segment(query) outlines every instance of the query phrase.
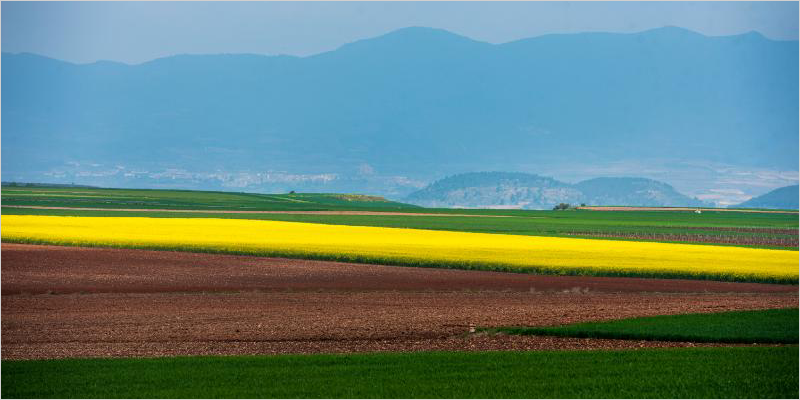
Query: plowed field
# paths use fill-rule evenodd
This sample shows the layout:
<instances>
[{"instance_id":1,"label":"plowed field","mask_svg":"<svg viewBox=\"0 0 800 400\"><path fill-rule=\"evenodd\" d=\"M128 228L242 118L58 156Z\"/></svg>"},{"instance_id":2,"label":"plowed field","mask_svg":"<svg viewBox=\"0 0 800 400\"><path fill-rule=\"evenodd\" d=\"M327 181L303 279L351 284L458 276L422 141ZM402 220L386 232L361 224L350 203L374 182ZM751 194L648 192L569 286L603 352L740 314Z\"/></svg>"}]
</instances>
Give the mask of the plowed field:
<instances>
[{"instance_id":1,"label":"plowed field","mask_svg":"<svg viewBox=\"0 0 800 400\"><path fill-rule=\"evenodd\" d=\"M556 276L389 266L292 259L161 251L50 246L3 243L2 248L2 294L51 294L107 292L126 293L180 292L189 291L285 291L289 290L364 291L429 291L480 290L536 292L570 291L580 292L684 292L797 293L797 286L676 279L655 279L600 277Z\"/></svg>"},{"instance_id":2,"label":"plowed field","mask_svg":"<svg viewBox=\"0 0 800 400\"><path fill-rule=\"evenodd\" d=\"M651 315L787 307L798 305L797 286L658 279L580 277L553 277L474 271L447 270L171 252L2 244L2 359L213 354L250 354L435 350L639 348L646 346L691 346L691 343L468 335L469 326L547 325Z\"/></svg>"}]
</instances>

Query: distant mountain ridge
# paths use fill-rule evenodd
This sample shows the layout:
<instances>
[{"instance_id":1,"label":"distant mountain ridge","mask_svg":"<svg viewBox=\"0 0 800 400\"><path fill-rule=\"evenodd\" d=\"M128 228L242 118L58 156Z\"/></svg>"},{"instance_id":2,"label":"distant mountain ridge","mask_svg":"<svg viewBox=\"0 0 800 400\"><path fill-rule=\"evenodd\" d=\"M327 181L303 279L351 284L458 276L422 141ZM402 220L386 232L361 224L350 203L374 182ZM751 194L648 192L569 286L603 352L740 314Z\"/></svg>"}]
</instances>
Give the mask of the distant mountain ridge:
<instances>
[{"instance_id":1,"label":"distant mountain ridge","mask_svg":"<svg viewBox=\"0 0 800 400\"><path fill-rule=\"evenodd\" d=\"M800 185L792 185L789 186L778 188L760 196L755 197L742 203L731 207L732 208L760 208L783 209L798 209L800 201L799 196Z\"/></svg>"},{"instance_id":2,"label":"distant mountain ridge","mask_svg":"<svg viewBox=\"0 0 800 400\"><path fill-rule=\"evenodd\" d=\"M2 54L2 180L68 182L105 186L151 187L165 185L199 189L233 188L267 192L285 190L365 192L402 197L435 178L467 171L498 170L536 171L545 164L550 172L580 162L586 165L666 159L690 163L713 162L745 168L796 171L798 167L798 41L773 41L756 34L710 37L679 28L662 28L632 34L594 33L548 35L495 45L474 40L439 29L415 27L344 45L336 50L307 57L244 55L184 55L162 58L136 65L106 62L79 65L30 54ZM301 177L303 187L291 180L275 182L274 175Z\"/></svg>"},{"instance_id":3,"label":"distant mountain ridge","mask_svg":"<svg viewBox=\"0 0 800 400\"><path fill-rule=\"evenodd\" d=\"M405 200L410 203L430 207L508 208L539 209L549 209L560 203L581 204L600 206L606 205L627 206L710 206L700 200L686 196L678 192L668 184L644 178L596 178L574 184L569 184L547 177L532 174L509 172L477 172L456 175L439 180L424 188L409 195Z\"/></svg>"}]
</instances>

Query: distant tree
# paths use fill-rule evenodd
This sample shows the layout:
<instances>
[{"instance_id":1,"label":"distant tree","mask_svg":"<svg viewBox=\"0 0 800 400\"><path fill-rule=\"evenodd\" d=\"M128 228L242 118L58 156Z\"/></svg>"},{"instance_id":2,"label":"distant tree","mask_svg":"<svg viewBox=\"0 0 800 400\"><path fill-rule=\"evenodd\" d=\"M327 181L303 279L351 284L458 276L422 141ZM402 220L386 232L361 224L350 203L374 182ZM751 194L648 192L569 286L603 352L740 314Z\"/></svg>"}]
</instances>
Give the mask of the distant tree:
<instances>
[{"instance_id":1,"label":"distant tree","mask_svg":"<svg viewBox=\"0 0 800 400\"><path fill-rule=\"evenodd\" d=\"M566 210L570 208L571 207L569 203L560 203L553 208L553 210Z\"/></svg>"},{"instance_id":2,"label":"distant tree","mask_svg":"<svg viewBox=\"0 0 800 400\"><path fill-rule=\"evenodd\" d=\"M581 206L582 207L586 207L586 204L585 203L581 203L580 207Z\"/></svg>"},{"instance_id":3,"label":"distant tree","mask_svg":"<svg viewBox=\"0 0 800 400\"><path fill-rule=\"evenodd\" d=\"M293 190L288 193L290 194L295 194L295 191Z\"/></svg>"}]
</instances>

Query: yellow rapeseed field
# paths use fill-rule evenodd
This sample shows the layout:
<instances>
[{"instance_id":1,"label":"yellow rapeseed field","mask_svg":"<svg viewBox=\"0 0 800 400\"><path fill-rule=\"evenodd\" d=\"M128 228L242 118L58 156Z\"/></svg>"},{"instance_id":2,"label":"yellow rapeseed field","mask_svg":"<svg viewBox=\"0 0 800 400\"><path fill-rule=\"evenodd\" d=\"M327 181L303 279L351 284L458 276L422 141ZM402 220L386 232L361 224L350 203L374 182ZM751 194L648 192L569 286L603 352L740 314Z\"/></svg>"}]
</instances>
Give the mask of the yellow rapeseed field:
<instances>
[{"instance_id":1,"label":"yellow rapeseed field","mask_svg":"<svg viewBox=\"0 0 800 400\"><path fill-rule=\"evenodd\" d=\"M789 282L798 280L798 251L698 245L544 237L407 229L234 219L106 217L2 216L2 240L18 242L182 250L331 259L349 261L485 269L523 269L540 273L711 278L728 280Z\"/></svg>"}]
</instances>

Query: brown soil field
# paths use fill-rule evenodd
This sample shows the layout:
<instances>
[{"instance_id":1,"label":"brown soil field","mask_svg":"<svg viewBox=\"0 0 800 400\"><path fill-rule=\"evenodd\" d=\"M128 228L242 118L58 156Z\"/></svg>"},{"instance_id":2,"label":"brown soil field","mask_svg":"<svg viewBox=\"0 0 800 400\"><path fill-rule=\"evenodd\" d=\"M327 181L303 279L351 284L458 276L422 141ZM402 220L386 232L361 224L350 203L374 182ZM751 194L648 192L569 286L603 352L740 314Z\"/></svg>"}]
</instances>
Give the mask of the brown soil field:
<instances>
[{"instance_id":1,"label":"brown soil field","mask_svg":"<svg viewBox=\"0 0 800 400\"><path fill-rule=\"evenodd\" d=\"M572 291L579 292L682 292L797 293L799 286L691 280L532 275L532 274L390 266L291 259L163 251L55 246L2 243L2 294L55 294L112 292L117 293L136 293L210 291L285 291L289 290L362 291L427 291L480 290L536 292Z\"/></svg>"},{"instance_id":2,"label":"brown soil field","mask_svg":"<svg viewBox=\"0 0 800 400\"><path fill-rule=\"evenodd\" d=\"M589 294L488 292L386 292L319 293L307 292L170 293L2 296L2 359L80 357L296 353L431 350L579 349L687 346L691 344L611 340L563 339L558 338L468 335L469 325L486 326L550 325L652 315L784 307L797 306L797 296L781 294Z\"/></svg>"},{"instance_id":3,"label":"brown soil field","mask_svg":"<svg viewBox=\"0 0 800 400\"><path fill-rule=\"evenodd\" d=\"M687 346L693 343L604 340L469 334L469 326L550 325L651 315L789 307L798 305L797 286L624 278L549 277L518 274L412 268L205 254L2 244L2 359L237 354L322 353L379 351L456 350L594 349Z\"/></svg>"}]
</instances>

